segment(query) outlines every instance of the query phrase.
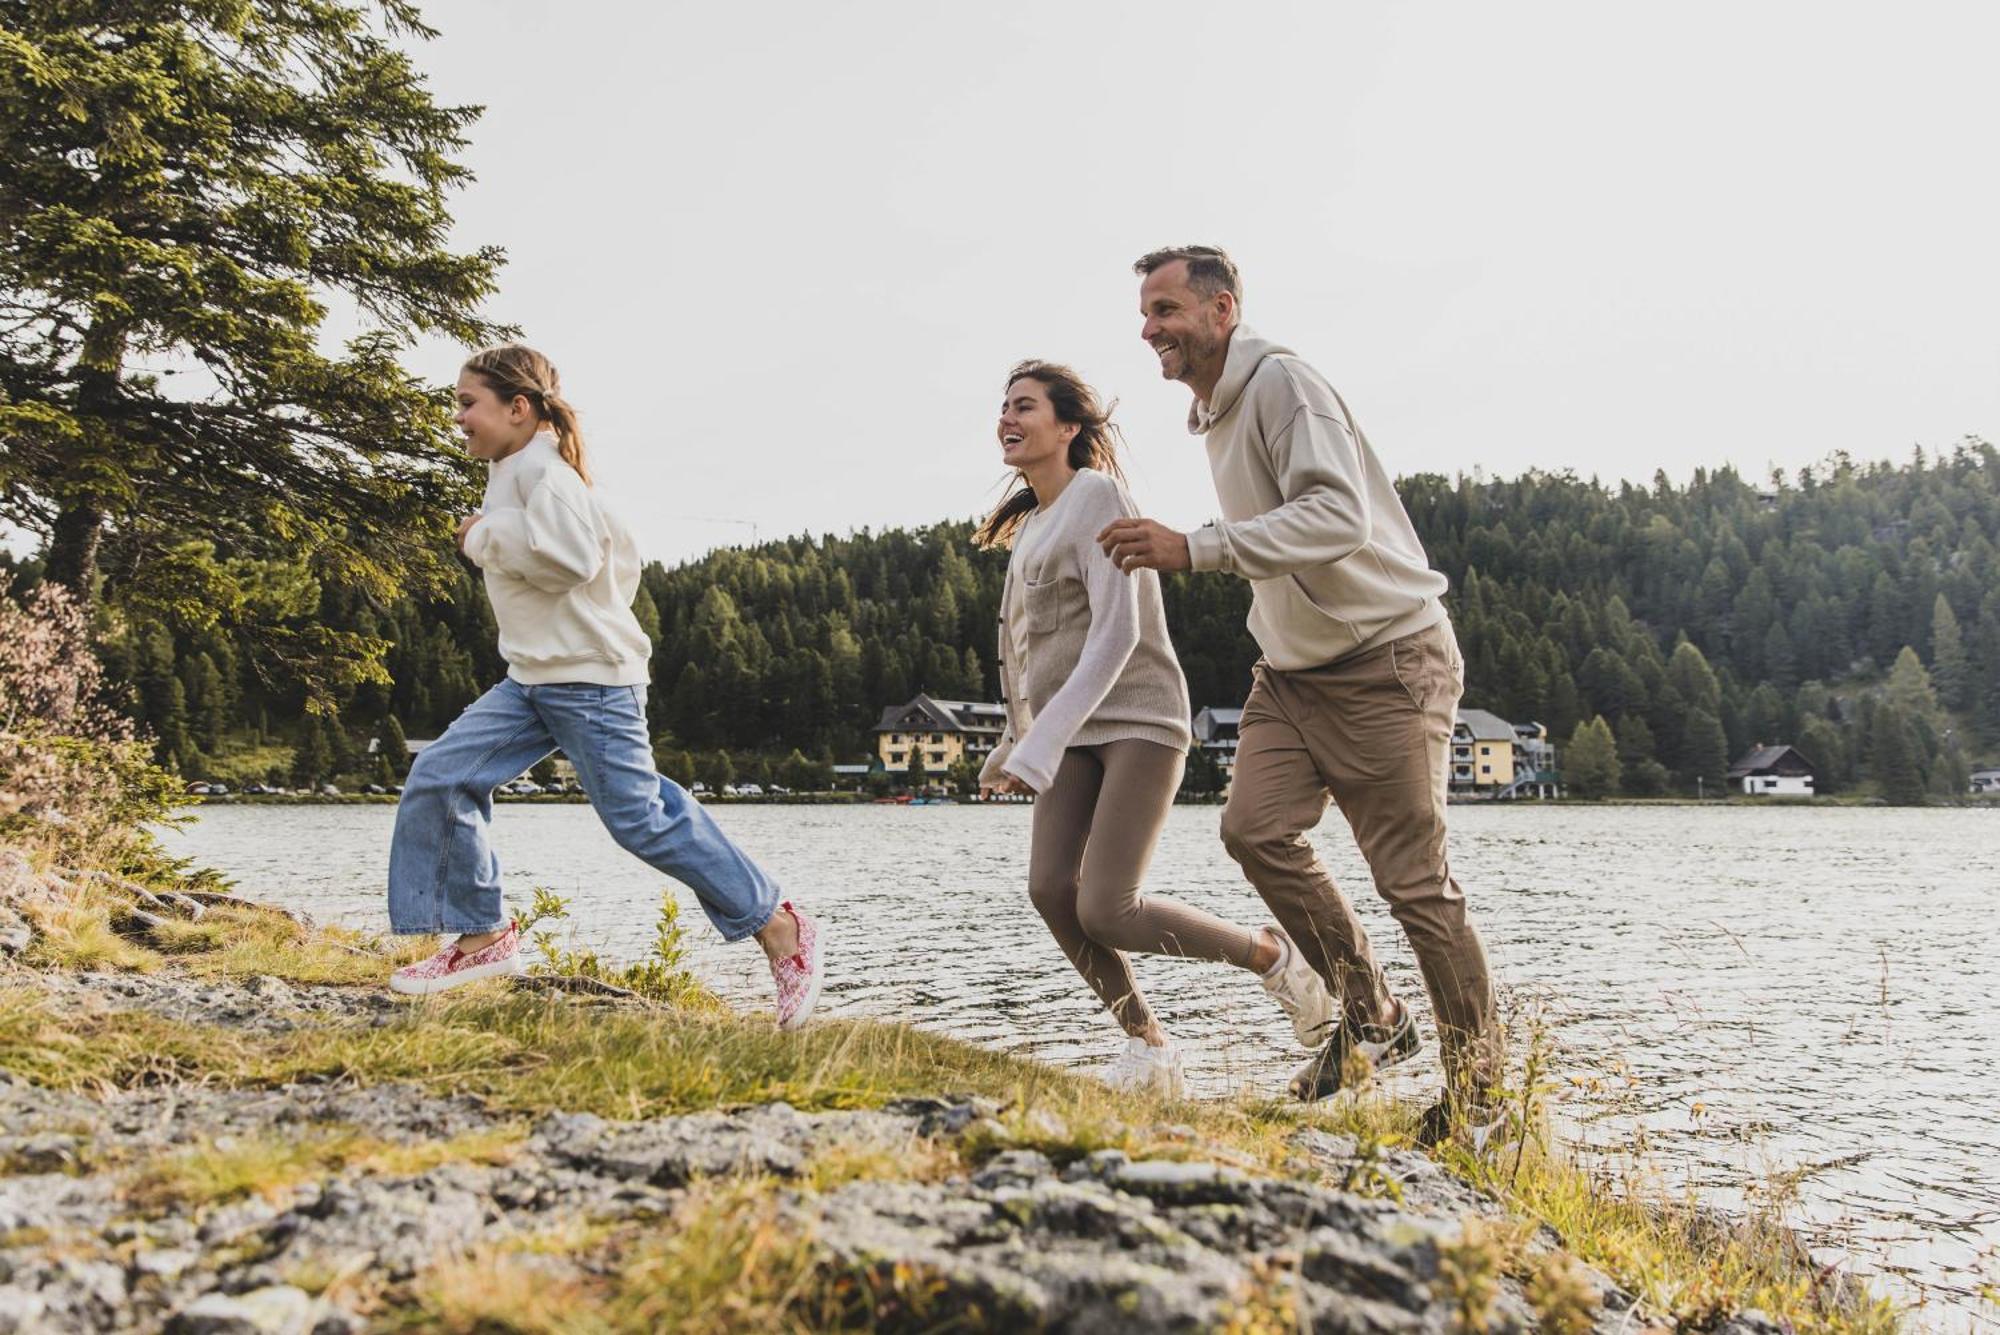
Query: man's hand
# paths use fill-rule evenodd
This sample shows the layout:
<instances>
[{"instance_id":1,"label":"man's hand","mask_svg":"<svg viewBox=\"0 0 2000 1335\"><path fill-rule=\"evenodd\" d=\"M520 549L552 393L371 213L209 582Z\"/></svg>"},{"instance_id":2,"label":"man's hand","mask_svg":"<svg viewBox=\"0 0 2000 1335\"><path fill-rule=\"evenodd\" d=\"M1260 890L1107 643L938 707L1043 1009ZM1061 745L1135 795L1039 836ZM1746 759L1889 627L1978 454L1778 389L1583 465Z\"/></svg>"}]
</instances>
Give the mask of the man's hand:
<instances>
[{"instance_id":1,"label":"man's hand","mask_svg":"<svg viewBox=\"0 0 2000 1335\"><path fill-rule=\"evenodd\" d=\"M1149 518L1115 520L1098 535L1098 542L1117 567L1125 573L1148 568L1165 571L1182 571L1192 569L1187 536Z\"/></svg>"},{"instance_id":2,"label":"man's hand","mask_svg":"<svg viewBox=\"0 0 2000 1335\"><path fill-rule=\"evenodd\" d=\"M1035 790L1017 777L1003 772L998 781L981 785L981 797L992 795L1020 795L1035 796Z\"/></svg>"},{"instance_id":3,"label":"man's hand","mask_svg":"<svg viewBox=\"0 0 2000 1335\"><path fill-rule=\"evenodd\" d=\"M458 525L456 533L456 542L460 552L464 550L465 540L471 528L483 518L482 514L475 512L463 518Z\"/></svg>"}]
</instances>

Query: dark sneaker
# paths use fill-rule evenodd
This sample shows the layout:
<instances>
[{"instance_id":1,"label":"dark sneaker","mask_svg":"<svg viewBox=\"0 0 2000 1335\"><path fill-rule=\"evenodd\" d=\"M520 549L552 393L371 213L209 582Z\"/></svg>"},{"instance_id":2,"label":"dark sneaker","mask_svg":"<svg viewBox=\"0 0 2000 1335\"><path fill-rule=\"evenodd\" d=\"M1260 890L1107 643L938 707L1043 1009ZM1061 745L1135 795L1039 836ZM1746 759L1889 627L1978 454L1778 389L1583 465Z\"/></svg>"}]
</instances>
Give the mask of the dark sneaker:
<instances>
[{"instance_id":1,"label":"dark sneaker","mask_svg":"<svg viewBox=\"0 0 2000 1335\"><path fill-rule=\"evenodd\" d=\"M1407 1006L1401 1006L1401 1019L1393 1026L1364 1025L1356 1028L1343 1024L1314 1056L1295 1073L1289 1085L1292 1096L1307 1103L1330 1097L1344 1086L1351 1057L1365 1060L1371 1072L1395 1065L1417 1054L1423 1046L1413 1013Z\"/></svg>"},{"instance_id":2,"label":"dark sneaker","mask_svg":"<svg viewBox=\"0 0 2000 1335\"><path fill-rule=\"evenodd\" d=\"M1431 1150L1455 1138L1477 1155L1483 1153L1502 1131L1507 1119L1507 1110L1496 1104L1441 1097L1421 1115L1415 1140L1420 1148Z\"/></svg>"}]
</instances>

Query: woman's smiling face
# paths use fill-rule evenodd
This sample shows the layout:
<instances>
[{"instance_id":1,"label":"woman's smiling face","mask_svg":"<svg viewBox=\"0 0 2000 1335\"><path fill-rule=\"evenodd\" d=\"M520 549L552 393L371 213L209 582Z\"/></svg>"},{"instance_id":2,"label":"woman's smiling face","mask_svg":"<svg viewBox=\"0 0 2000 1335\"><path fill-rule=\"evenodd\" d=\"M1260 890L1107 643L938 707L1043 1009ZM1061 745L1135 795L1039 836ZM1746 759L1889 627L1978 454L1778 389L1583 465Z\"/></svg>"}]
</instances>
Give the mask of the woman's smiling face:
<instances>
[{"instance_id":1,"label":"woman's smiling face","mask_svg":"<svg viewBox=\"0 0 2000 1335\"><path fill-rule=\"evenodd\" d=\"M1063 455L1079 429L1076 425L1059 422L1044 386L1033 378L1023 377L1009 385L997 425L997 434L1002 449L1003 461L1011 468L1029 469Z\"/></svg>"}]
</instances>

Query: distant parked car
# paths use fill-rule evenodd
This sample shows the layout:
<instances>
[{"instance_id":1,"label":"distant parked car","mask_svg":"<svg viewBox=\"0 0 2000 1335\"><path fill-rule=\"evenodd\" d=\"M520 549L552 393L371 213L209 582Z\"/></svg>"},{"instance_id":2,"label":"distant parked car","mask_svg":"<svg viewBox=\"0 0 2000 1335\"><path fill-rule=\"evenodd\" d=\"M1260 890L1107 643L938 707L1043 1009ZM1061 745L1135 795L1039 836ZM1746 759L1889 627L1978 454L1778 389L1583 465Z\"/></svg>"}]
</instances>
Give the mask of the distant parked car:
<instances>
[{"instance_id":1,"label":"distant parked car","mask_svg":"<svg viewBox=\"0 0 2000 1335\"><path fill-rule=\"evenodd\" d=\"M760 785L753 782L738 785L737 791L740 796L764 796L764 790Z\"/></svg>"},{"instance_id":2,"label":"distant parked car","mask_svg":"<svg viewBox=\"0 0 2000 1335\"><path fill-rule=\"evenodd\" d=\"M228 795L231 791L230 785L225 782L217 781L211 781L208 787L209 795Z\"/></svg>"},{"instance_id":3,"label":"distant parked car","mask_svg":"<svg viewBox=\"0 0 2000 1335\"><path fill-rule=\"evenodd\" d=\"M770 785L767 791L770 795L790 795L790 791L787 787L775 783Z\"/></svg>"},{"instance_id":4,"label":"distant parked car","mask_svg":"<svg viewBox=\"0 0 2000 1335\"><path fill-rule=\"evenodd\" d=\"M342 795L342 789L331 783L324 783L319 786L318 791L319 795L332 796L337 796Z\"/></svg>"},{"instance_id":5,"label":"distant parked car","mask_svg":"<svg viewBox=\"0 0 2000 1335\"><path fill-rule=\"evenodd\" d=\"M721 795L729 797L738 796L740 791L736 785L730 784L724 784L721 790Z\"/></svg>"},{"instance_id":6,"label":"distant parked car","mask_svg":"<svg viewBox=\"0 0 2000 1335\"><path fill-rule=\"evenodd\" d=\"M269 795L278 793L282 790L260 782L256 782L246 786L243 790L245 794L254 795Z\"/></svg>"},{"instance_id":7,"label":"distant parked car","mask_svg":"<svg viewBox=\"0 0 2000 1335\"><path fill-rule=\"evenodd\" d=\"M689 792L698 796L708 794L710 790L704 782L697 780L690 786Z\"/></svg>"},{"instance_id":8,"label":"distant parked car","mask_svg":"<svg viewBox=\"0 0 2000 1335\"><path fill-rule=\"evenodd\" d=\"M191 795L206 795L211 791L208 782L196 781L186 785L185 791Z\"/></svg>"},{"instance_id":9,"label":"distant parked car","mask_svg":"<svg viewBox=\"0 0 2000 1335\"><path fill-rule=\"evenodd\" d=\"M372 782L365 785L362 791L367 794L376 795L386 795L387 789L382 785Z\"/></svg>"}]
</instances>

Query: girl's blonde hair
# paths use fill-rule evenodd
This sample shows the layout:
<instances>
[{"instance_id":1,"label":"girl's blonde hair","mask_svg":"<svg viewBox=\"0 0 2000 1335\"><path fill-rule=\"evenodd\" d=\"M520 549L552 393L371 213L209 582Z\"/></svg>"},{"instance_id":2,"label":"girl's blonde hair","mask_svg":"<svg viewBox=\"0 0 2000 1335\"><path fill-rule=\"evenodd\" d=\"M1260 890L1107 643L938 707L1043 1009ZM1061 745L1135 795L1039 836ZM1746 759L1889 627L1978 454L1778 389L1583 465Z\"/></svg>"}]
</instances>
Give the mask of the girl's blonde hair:
<instances>
[{"instance_id":1,"label":"girl's blonde hair","mask_svg":"<svg viewBox=\"0 0 2000 1335\"><path fill-rule=\"evenodd\" d=\"M575 409L561 396L559 375L553 364L542 353L517 342L482 349L469 356L463 370L478 375L505 403L517 396L526 397L541 419L549 424L556 434L559 453L588 485L592 480L586 462L585 445Z\"/></svg>"}]
</instances>

